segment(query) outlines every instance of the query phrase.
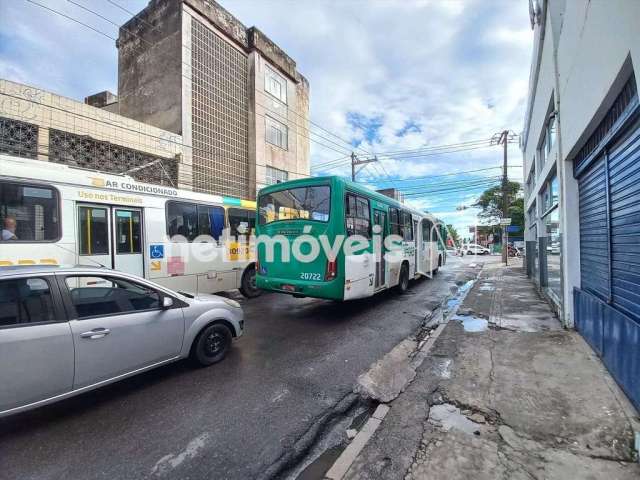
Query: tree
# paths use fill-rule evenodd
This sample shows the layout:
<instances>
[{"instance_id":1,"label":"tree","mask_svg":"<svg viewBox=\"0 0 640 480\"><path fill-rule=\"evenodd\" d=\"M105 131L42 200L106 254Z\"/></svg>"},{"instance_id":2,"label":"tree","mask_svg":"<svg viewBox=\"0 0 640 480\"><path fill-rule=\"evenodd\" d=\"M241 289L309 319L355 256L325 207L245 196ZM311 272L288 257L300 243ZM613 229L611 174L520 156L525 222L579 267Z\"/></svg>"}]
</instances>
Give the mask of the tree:
<instances>
[{"instance_id":1,"label":"tree","mask_svg":"<svg viewBox=\"0 0 640 480\"><path fill-rule=\"evenodd\" d=\"M496 186L485 190L477 201L473 206L482 209L478 216L492 224L498 223L500 218L503 216L502 209L502 186ZM521 183L509 181L508 184L508 196L510 203L507 213L512 220L512 225L524 226L524 201L520 194L521 190Z\"/></svg>"},{"instance_id":2,"label":"tree","mask_svg":"<svg viewBox=\"0 0 640 480\"><path fill-rule=\"evenodd\" d=\"M449 235L451 239L454 243L454 245L459 245L460 238L456 228L451 224L447 224L446 227Z\"/></svg>"}]
</instances>

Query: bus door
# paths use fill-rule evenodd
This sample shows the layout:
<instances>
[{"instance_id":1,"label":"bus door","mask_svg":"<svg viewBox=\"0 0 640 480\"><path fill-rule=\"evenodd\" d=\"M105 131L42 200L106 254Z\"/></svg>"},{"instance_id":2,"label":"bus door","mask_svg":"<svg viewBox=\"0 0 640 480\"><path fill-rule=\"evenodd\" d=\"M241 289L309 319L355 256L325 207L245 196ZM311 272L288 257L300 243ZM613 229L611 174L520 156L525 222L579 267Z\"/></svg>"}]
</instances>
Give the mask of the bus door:
<instances>
[{"instance_id":1,"label":"bus door","mask_svg":"<svg viewBox=\"0 0 640 480\"><path fill-rule=\"evenodd\" d=\"M109 268L113 268L111 253L110 236L111 238L110 207L103 205L96 205L80 204L77 206L78 258L78 263L95 267L101 265Z\"/></svg>"},{"instance_id":2,"label":"bus door","mask_svg":"<svg viewBox=\"0 0 640 480\"><path fill-rule=\"evenodd\" d=\"M419 228L419 223L417 220L413 220L413 237L415 246L414 253L414 271L420 273L419 255L419 231L418 226Z\"/></svg>"},{"instance_id":3,"label":"bus door","mask_svg":"<svg viewBox=\"0 0 640 480\"><path fill-rule=\"evenodd\" d=\"M93 266L100 265L144 277L143 259L142 218L142 210L125 207L113 207L102 205L79 204L77 208L78 222L78 263Z\"/></svg>"},{"instance_id":4,"label":"bus door","mask_svg":"<svg viewBox=\"0 0 640 480\"><path fill-rule=\"evenodd\" d=\"M112 207L113 224L112 228L113 234L113 265L115 270L133 274L144 277L143 259L142 216L142 211L139 209L116 207Z\"/></svg>"},{"instance_id":5,"label":"bus door","mask_svg":"<svg viewBox=\"0 0 640 480\"><path fill-rule=\"evenodd\" d=\"M420 223L419 228L416 229L417 231L416 251L418 256L416 262L416 270L421 274L431 278L431 262L430 260L432 255L431 250L431 223L428 219L423 218Z\"/></svg>"},{"instance_id":6,"label":"bus door","mask_svg":"<svg viewBox=\"0 0 640 480\"><path fill-rule=\"evenodd\" d=\"M379 225L381 228L380 236L381 244L381 251L379 252L380 258L376 259L376 265L375 288L377 289L386 285L386 264L384 256L386 252L385 253L384 241L387 235L387 213L380 210L374 209L374 225ZM378 251L373 253L378 254Z\"/></svg>"}]
</instances>

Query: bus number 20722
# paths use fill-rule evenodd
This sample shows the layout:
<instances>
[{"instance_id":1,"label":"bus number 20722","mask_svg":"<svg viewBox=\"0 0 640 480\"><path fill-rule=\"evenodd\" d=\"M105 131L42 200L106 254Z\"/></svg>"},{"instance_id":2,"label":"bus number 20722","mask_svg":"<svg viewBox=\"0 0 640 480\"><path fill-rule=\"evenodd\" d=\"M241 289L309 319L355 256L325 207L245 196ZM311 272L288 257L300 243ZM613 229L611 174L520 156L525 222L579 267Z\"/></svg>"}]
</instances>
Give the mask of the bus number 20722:
<instances>
[{"instance_id":1,"label":"bus number 20722","mask_svg":"<svg viewBox=\"0 0 640 480\"><path fill-rule=\"evenodd\" d=\"M311 280L318 281L322 280L322 276L321 273L313 273L304 272L300 273L300 279L305 280Z\"/></svg>"}]
</instances>

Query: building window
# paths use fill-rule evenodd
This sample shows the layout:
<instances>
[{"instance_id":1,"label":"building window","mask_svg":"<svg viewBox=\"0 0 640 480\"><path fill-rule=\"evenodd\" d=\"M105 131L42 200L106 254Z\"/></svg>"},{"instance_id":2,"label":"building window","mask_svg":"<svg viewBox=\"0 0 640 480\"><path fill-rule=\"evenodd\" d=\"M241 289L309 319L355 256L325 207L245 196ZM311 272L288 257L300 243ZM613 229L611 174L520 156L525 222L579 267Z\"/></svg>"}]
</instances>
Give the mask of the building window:
<instances>
[{"instance_id":1,"label":"building window","mask_svg":"<svg viewBox=\"0 0 640 480\"><path fill-rule=\"evenodd\" d=\"M286 150L288 149L288 131L287 126L280 122L272 118L267 116L265 117L266 121L266 141L269 143L279 147Z\"/></svg>"},{"instance_id":2,"label":"building window","mask_svg":"<svg viewBox=\"0 0 640 480\"><path fill-rule=\"evenodd\" d=\"M269 185L281 183L288 181L288 172L283 170L278 169L270 166L266 166L266 184Z\"/></svg>"},{"instance_id":3,"label":"building window","mask_svg":"<svg viewBox=\"0 0 640 480\"><path fill-rule=\"evenodd\" d=\"M556 119L555 115L551 115L548 120L546 127L546 150L548 156L555 142L556 138Z\"/></svg>"},{"instance_id":4,"label":"building window","mask_svg":"<svg viewBox=\"0 0 640 480\"><path fill-rule=\"evenodd\" d=\"M286 104L287 102L287 84L286 80L272 69L266 66L265 73L265 91L267 92L282 102Z\"/></svg>"},{"instance_id":5,"label":"building window","mask_svg":"<svg viewBox=\"0 0 640 480\"><path fill-rule=\"evenodd\" d=\"M58 194L56 190L50 187L45 187L41 185L29 185L5 182L0 182L0 227L2 231L0 241L56 241L60 236L59 227Z\"/></svg>"},{"instance_id":6,"label":"building window","mask_svg":"<svg viewBox=\"0 0 640 480\"><path fill-rule=\"evenodd\" d=\"M557 175L554 174L552 178L547 181L542 196L541 213L543 226L542 228L541 237L546 237L544 244L545 251L542 257L546 263L547 281L546 287L548 291L559 302L561 298L561 271L560 267L561 259L561 240L559 224L559 210L558 205L559 199L558 182Z\"/></svg>"},{"instance_id":7,"label":"building window","mask_svg":"<svg viewBox=\"0 0 640 480\"><path fill-rule=\"evenodd\" d=\"M542 171L542 168L548 158L556 138L556 120L555 115L551 115L547 120L544 127L543 135L538 152L539 171Z\"/></svg>"}]
</instances>

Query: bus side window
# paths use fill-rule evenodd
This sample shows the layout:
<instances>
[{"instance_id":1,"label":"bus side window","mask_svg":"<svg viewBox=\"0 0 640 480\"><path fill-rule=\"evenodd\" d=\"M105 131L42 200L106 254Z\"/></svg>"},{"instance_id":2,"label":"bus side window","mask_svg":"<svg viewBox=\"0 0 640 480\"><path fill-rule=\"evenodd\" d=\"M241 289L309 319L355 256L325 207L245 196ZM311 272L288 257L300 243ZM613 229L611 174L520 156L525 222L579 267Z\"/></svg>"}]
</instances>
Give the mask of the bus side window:
<instances>
[{"instance_id":1,"label":"bus side window","mask_svg":"<svg viewBox=\"0 0 640 480\"><path fill-rule=\"evenodd\" d=\"M402 211L403 229L403 239L406 241L413 241L413 228L411 214L405 211Z\"/></svg>"},{"instance_id":2,"label":"bus side window","mask_svg":"<svg viewBox=\"0 0 640 480\"><path fill-rule=\"evenodd\" d=\"M198 235L198 214L196 205L187 203L177 202L167 202L167 234L171 238L177 235L183 236L189 241L193 241Z\"/></svg>"},{"instance_id":3,"label":"bus side window","mask_svg":"<svg viewBox=\"0 0 640 480\"><path fill-rule=\"evenodd\" d=\"M402 236L402 228L399 209L395 208L389 208L390 225L392 234Z\"/></svg>"},{"instance_id":4,"label":"bus side window","mask_svg":"<svg viewBox=\"0 0 640 480\"><path fill-rule=\"evenodd\" d=\"M230 231L230 235L234 237L241 235L249 236L254 234L255 226L255 211L251 210L236 208L230 208L227 210L228 214L229 225Z\"/></svg>"},{"instance_id":5,"label":"bus side window","mask_svg":"<svg viewBox=\"0 0 640 480\"><path fill-rule=\"evenodd\" d=\"M346 199L346 227L348 235L360 235L366 238L370 238L370 212L368 199L351 194L347 194Z\"/></svg>"},{"instance_id":6,"label":"bus side window","mask_svg":"<svg viewBox=\"0 0 640 480\"><path fill-rule=\"evenodd\" d=\"M427 220L423 220L422 225L422 241L425 242L429 242L433 241L433 237L435 234L435 232L433 232L433 225L431 221Z\"/></svg>"},{"instance_id":7,"label":"bus side window","mask_svg":"<svg viewBox=\"0 0 640 480\"><path fill-rule=\"evenodd\" d=\"M224 208L216 206L199 205L197 206L198 214L198 230L200 235L210 235L214 240L218 241L224 228Z\"/></svg>"},{"instance_id":8,"label":"bus side window","mask_svg":"<svg viewBox=\"0 0 640 480\"><path fill-rule=\"evenodd\" d=\"M2 181L0 185L0 241L56 241L60 236L58 202L58 194L56 190L48 186L12 183Z\"/></svg>"}]
</instances>

